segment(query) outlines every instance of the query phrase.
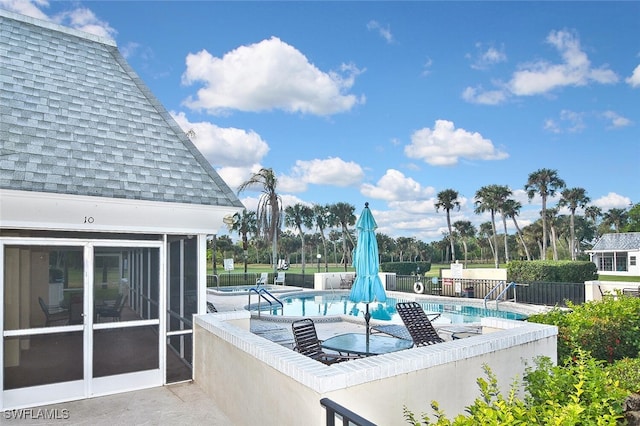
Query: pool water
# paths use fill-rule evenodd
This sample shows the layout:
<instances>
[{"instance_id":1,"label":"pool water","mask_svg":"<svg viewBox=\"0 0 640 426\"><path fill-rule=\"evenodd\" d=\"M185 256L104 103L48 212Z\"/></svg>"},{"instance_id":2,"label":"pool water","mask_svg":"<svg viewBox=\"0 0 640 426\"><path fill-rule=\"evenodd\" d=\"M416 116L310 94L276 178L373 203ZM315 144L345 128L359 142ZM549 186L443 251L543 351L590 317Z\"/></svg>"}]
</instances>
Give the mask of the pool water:
<instances>
[{"instance_id":1,"label":"pool water","mask_svg":"<svg viewBox=\"0 0 640 426\"><path fill-rule=\"evenodd\" d=\"M355 303L348 300L348 293L316 293L310 292L278 296L284 305L281 313L279 309L273 314L288 316L318 317L323 316L350 315L358 317L363 317L367 306L362 303ZM441 303L417 301L423 308L427 314L434 313L440 313L440 318L433 322L450 323L472 323L479 322L482 317L495 317L507 319L520 320L526 319L528 316L512 312L493 310L475 306L469 306L462 303ZM402 323L395 307L396 303L409 300L390 297L384 303L376 302L369 304L369 310L372 319Z\"/></svg>"}]
</instances>

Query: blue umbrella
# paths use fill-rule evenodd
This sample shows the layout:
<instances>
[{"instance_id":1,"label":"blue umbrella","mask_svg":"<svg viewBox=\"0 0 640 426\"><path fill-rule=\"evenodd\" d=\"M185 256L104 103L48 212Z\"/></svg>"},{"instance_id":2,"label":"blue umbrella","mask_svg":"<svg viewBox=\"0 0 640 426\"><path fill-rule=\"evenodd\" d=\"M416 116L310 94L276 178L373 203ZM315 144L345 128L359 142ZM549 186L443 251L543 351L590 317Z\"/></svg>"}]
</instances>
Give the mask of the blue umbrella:
<instances>
[{"instance_id":1,"label":"blue umbrella","mask_svg":"<svg viewBox=\"0 0 640 426\"><path fill-rule=\"evenodd\" d=\"M369 338L369 322L371 316L369 312L369 304L375 301L382 302L386 301L386 295L384 287L378 275L379 269L379 257L378 246L375 234L375 230L377 225L372 215L367 202L363 211L356 223L356 228L358 232L357 244L354 250L353 257L353 262L356 272L356 278L352 286L349 298L353 302L366 304L366 308L365 319L366 325L367 345Z\"/></svg>"}]
</instances>

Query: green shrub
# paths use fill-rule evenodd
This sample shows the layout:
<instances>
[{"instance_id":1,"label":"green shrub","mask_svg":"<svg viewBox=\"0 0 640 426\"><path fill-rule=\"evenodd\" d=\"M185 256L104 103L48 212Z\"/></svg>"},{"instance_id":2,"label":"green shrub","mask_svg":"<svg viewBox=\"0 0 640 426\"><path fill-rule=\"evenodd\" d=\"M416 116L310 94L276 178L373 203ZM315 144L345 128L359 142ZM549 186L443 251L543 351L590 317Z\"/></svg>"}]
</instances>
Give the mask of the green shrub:
<instances>
[{"instance_id":1,"label":"green shrub","mask_svg":"<svg viewBox=\"0 0 640 426\"><path fill-rule=\"evenodd\" d=\"M563 282L580 283L585 281L594 280L598 278L596 265L593 262L585 261L519 261L514 260L509 262L507 265L508 280L522 283L531 282Z\"/></svg>"},{"instance_id":2,"label":"green shrub","mask_svg":"<svg viewBox=\"0 0 640 426\"><path fill-rule=\"evenodd\" d=\"M618 381L620 387L632 393L640 393L640 358L625 358L615 362L611 365L607 367L607 369L612 379Z\"/></svg>"},{"instance_id":3,"label":"green shrub","mask_svg":"<svg viewBox=\"0 0 640 426\"><path fill-rule=\"evenodd\" d=\"M576 350L580 349L590 352L593 357L610 363L620 359L637 357L640 351L640 298L619 296L615 298L606 298L601 301L592 301L580 305L568 304L571 311L555 309L548 313L533 315L528 318L529 322L549 324L558 326L558 360L562 362Z\"/></svg>"},{"instance_id":4,"label":"green shrub","mask_svg":"<svg viewBox=\"0 0 640 426\"><path fill-rule=\"evenodd\" d=\"M423 274L427 272L431 269L431 262L385 262L380 264L380 271L385 272L395 273L399 275L411 275L416 273L419 267L420 269L420 274Z\"/></svg>"},{"instance_id":5,"label":"green shrub","mask_svg":"<svg viewBox=\"0 0 640 426\"><path fill-rule=\"evenodd\" d=\"M414 426L427 425L453 425L460 426L495 425L616 425L623 414L622 402L628 393L618 385L598 361L585 352L577 351L573 360L562 366L554 366L548 358L537 358L535 369L528 368L524 381L524 389L526 393L524 400L517 398L518 383L514 381L507 396L503 396L499 389L496 377L486 365L484 369L488 380L481 378L477 380L481 395L472 405L466 408L467 415L461 414L450 420L439 408L438 403L434 401L431 406L435 419L434 423L424 412L419 419L405 406L402 411L406 422Z\"/></svg>"}]
</instances>

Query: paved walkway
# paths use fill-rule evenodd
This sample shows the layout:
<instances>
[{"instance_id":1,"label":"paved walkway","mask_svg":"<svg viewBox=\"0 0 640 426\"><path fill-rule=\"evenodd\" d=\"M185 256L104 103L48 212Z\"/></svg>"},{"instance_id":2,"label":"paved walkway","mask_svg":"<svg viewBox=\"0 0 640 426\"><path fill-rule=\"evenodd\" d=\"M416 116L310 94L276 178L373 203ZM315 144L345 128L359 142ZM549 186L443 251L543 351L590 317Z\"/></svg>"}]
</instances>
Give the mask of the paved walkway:
<instances>
[{"instance_id":1,"label":"paved walkway","mask_svg":"<svg viewBox=\"0 0 640 426\"><path fill-rule=\"evenodd\" d=\"M233 424L221 409L194 383L182 383L173 385L130 392L22 410L8 411L0 414L0 425L47 425L52 424L104 426L127 425L213 425L228 426ZM22 415L22 419L10 418Z\"/></svg>"}]
</instances>

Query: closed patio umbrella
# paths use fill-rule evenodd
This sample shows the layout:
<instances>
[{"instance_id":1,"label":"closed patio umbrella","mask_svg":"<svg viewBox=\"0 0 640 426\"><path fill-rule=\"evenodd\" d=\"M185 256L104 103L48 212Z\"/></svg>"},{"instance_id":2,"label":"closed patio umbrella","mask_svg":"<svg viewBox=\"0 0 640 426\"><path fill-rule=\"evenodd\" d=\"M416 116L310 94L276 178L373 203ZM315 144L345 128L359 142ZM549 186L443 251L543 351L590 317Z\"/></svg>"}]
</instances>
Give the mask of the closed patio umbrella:
<instances>
[{"instance_id":1,"label":"closed patio umbrella","mask_svg":"<svg viewBox=\"0 0 640 426\"><path fill-rule=\"evenodd\" d=\"M386 301L386 295L384 287L378 275L379 269L379 254L375 231L377 225L372 215L367 201L361 214L356 223L356 228L358 233L357 242L353 256L353 262L356 272L356 278L352 286L349 298L353 302L366 304L365 320L366 326L367 346L368 346L370 330L369 323L371 316L369 312L369 304L376 301L381 302Z\"/></svg>"}]
</instances>

